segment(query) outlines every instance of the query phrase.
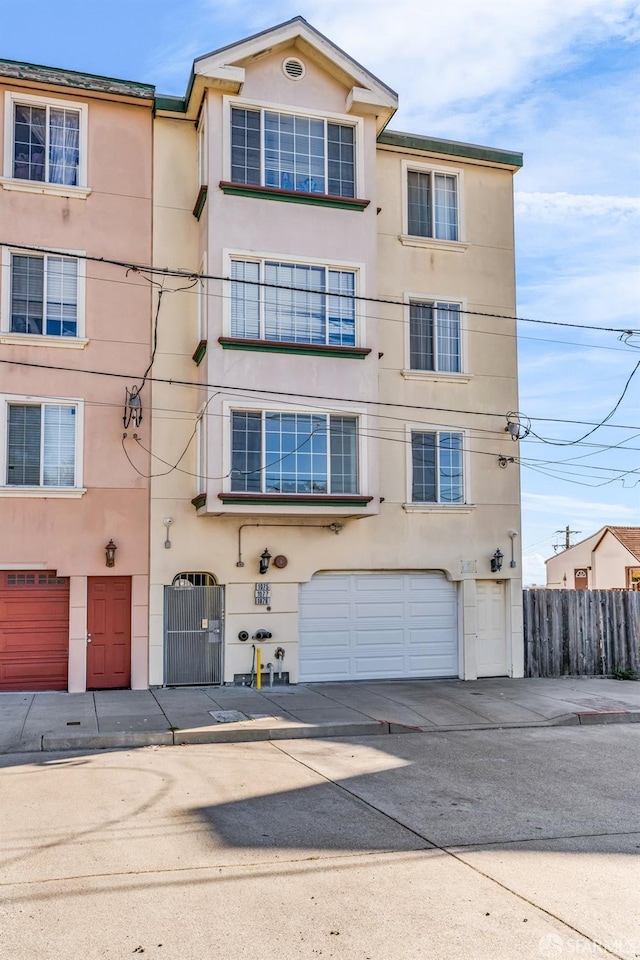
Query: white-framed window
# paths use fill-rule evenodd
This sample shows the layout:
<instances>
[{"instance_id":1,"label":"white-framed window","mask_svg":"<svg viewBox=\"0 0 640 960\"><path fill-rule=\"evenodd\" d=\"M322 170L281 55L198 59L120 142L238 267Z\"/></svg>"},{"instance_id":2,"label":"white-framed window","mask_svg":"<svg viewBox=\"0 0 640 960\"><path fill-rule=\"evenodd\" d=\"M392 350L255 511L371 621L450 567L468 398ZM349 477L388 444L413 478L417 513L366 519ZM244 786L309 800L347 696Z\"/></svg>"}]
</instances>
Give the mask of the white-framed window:
<instances>
[{"instance_id":1,"label":"white-framed window","mask_svg":"<svg viewBox=\"0 0 640 960\"><path fill-rule=\"evenodd\" d=\"M359 493L358 417L350 415L269 410L231 410L231 458L230 489L234 492L249 492L269 494L355 494Z\"/></svg>"},{"instance_id":2,"label":"white-framed window","mask_svg":"<svg viewBox=\"0 0 640 960\"><path fill-rule=\"evenodd\" d=\"M76 339L84 335L84 317L85 263L73 255L36 253L18 249L2 248L2 332L26 336Z\"/></svg>"},{"instance_id":3,"label":"white-framed window","mask_svg":"<svg viewBox=\"0 0 640 960\"><path fill-rule=\"evenodd\" d=\"M357 160L356 155L357 123L340 121L337 117L304 115L263 107L233 103L230 108L231 148L230 181L236 183L267 187L303 193L314 193L349 198L356 198Z\"/></svg>"},{"instance_id":4,"label":"white-framed window","mask_svg":"<svg viewBox=\"0 0 640 960\"><path fill-rule=\"evenodd\" d=\"M411 502L417 504L464 504L465 500L463 433L445 430L425 430L412 428L410 436L411 444Z\"/></svg>"},{"instance_id":5,"label":"white-framed window","mask_svg":"<svg viewBox=\"0 0 640 960\"><path fill-rule=\"evenodd\" d=\"M230 336L236 338L294 343L346 346L356 346L356 270L315 264L295 263L274 258L257 260L232 256L230 264L231 286Z\"/></svg>"},{"instance_id":6,"label":"white-framed window","mask_svg":"<svg viewBox=\"0 0 640 960\"><path fill-rule=\"evenodd\" d=\"M456 169L435 167L428 165L410 163L404 160L402 166L403 172L405 203L404 218L404 234L410 237L457 243L462 239L461 210L462 172Z\"/></svg>"},{"instance_id":7,"label":"white-framed window","mask_svg":"<svg viewBox=\"0 0 640 960\"><path fill-rule=\"evenodd\" d=\"M417 300L411 299L409 303L409 370L454 373L460 373L462 369L461 320L461 303L439 300Z\"/></svg>"},{"instance_id":8,"label":"white-framed window","mask_svg":"<svg viewBox=\"0 0 640 960\"><path fill-rule=\"evenodd\" d=\"M5 98L5 155L4 172L6 178L67 187L87 187L87 105L78 103L22 94L17 92L7 92Z\"/></svg>"},{"instance_id":9,"label":"white-framed window","mask_svg":"<svg viewBox=\"0 0 640 960\"><path fill-rule=\"evenodd\" d=\"M81 440L82 404L78 401L36 399L28 397L5 397L3 405L4 448L2 485L7 489L30 488L75 489L81 486L79 447Z\"/></svg>"}]
</instances>

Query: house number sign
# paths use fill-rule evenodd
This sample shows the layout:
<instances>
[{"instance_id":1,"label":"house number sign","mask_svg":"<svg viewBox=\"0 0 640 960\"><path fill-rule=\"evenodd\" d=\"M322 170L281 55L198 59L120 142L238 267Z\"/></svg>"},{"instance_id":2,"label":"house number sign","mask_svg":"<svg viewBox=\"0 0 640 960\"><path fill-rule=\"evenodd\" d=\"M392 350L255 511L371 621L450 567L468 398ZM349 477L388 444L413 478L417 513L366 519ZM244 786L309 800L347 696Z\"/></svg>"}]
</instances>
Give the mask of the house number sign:
<instances>
[{"instance_id":1,"label":"house number sign","mask_svg":"<svg viewBox=\"0 0 640 960\"><path fill-rule=\"evenodd\" d=\"M271 602L271 586L269 583L261 582L259 583L255 583L254 595L255 605L269 605Z\"/></svg>"}]
</instances>

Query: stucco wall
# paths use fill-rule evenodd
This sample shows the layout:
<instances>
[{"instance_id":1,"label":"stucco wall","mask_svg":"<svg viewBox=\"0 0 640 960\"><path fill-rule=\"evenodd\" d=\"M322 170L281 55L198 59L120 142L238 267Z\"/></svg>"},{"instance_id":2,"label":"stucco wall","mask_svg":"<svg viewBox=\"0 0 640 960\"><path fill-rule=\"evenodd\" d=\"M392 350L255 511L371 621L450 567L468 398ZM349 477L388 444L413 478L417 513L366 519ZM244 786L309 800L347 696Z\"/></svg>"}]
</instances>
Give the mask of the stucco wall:
<instances>
[{"instance_id":1,"label":"stucco wall","mask_svg":"<svg viewBox=\"0 0 640 960\"><path fill-rule=\"evenodd\" d=\"M18 488L0 488L0 564L6 568L38 565L72 578L70 689L83 689L84 678L82 636L86 631L86 576L107 575L104 546L112 538L118 546L113 574L133 576L138 613L135 625L133 686L146 686L146 588L142 599L139 584L148 577L148 456L130 436L123 441L124 388L139 381L150 359L151 284L140 275L116 266L86 262L85 343L73 346L55 338L12 341L9 317L3 317L0 359L35 365L31 367L0 364L0 393L48 399L67 398L80 400L84 421L79 451L85 491L80 497L47 496L46 488L24 497ZM0 84L0 112L4 111L6 89L88 105L88 196L56 196L0 188L0 217L4 239L16 246L26 244L143 264L151 262L151 101L139 104L87 97L78 91ZM145 415L137 436L146 448L150 444L149 388L142 395ZM134 470L123 452L123 442L139 471ZM0 139L6 128L0 117ZM144 606L144 628L138 614ZM0 283L10 282L6 270Z\"/></svg>"},{"instance_id":2,"label":"stucco wall","mask_svg":"<svg viewBox=\"0 0 640 960\"><path fill-rule=\"evenodd\" d=\"M198 340L196 296L176 294L163 306L156 373L201 384L201 388L154 385L154 449L171 465L187 447L179 469L152 481L151 560L151 683L162 683L162 589L181 571L209 571L226 587L225 680L250 669L251 648L237 639L238 630L270 629L274 636L263 652L264 663L271 659L274 645L287 648L285 667L297 681L298 589L318 571L393 570L441 570L460 584L460 647L463 676L475 676L475 578L490 578L490 557L498 547L504 552L505 608L510 630L509 673L522 675L519 537L515 541L515 567L511 568L509 529L520 530L518 467L500 468L497 456L514 457L518 448L505 433L507 411L517 409L515 328L512 321L466 317L467 380L454 383L404 380L406 316L402 307L369 302L363 305L363 344L372 349L365 361L221 350L216 340L225 329L229 286L215 279L208 282L208 352L199 368L190 359ZM196 270L205 251L210 274L227 275L226 250L361 264L362 294L402 301L407 292L464 299L471 309L514 316L512 171L451 160L452 167L464 167L465 253L414 248L402 244L402 154L376 149L374 117L363 117L364 176L357 192L371 203L364 212L225 195L217 186L225 177L226 124L223 94L209 89L204 110L208 127L209 195L199 224L191 213L198 189L195 130L189 123L156 118L155 263L179 263ZM230 406L260 400L259 389L286 391L287 399L333 409L361 408L365 419L366 472L362 486L374 500L361 519L349 518L347 509L222 507L217 498L229 469L223 441ZM468 428L466 469L469 477L469 504L407 512L408 422ZM314 64L308 65L308 82L290 83L280 69L287 50L248 64L242 99L345 114L347 88ZM271 611L253 604L259 556L265 547L289 559L285 570L270 569ZM207 483L197 481L196 441L189 442L200 406L209 396ZM207 492L207 506L199 517L190 501L196 492ZM166 516L172 517L170 550L163 549ZM238 527L245 522L242 537L242 567L238 566ZM344 525L338 536L327 528L336 519ZM277 397L265 395L265 403L277 403Z\"/></svg>"}]
</instances>

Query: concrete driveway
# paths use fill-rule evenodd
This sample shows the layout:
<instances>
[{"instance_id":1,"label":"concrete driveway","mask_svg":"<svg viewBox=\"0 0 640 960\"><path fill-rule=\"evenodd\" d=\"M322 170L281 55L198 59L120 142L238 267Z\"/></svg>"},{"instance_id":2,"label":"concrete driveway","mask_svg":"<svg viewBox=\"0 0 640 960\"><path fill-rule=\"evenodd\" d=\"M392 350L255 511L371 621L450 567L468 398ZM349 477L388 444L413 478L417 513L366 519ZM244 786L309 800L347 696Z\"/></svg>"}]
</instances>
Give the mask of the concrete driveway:
<instances>
[{"instance_id":1,"label":"concrete driveway","mask_svg":"<svg viewBox=\"0 0 640 960\"><path fill-rule=\"evenodd\" d=\"M626 725L471 731L348 739L190 745L97 753L7 755L0 760L1 954L12 960L94 960L138 955L175 960L338 958L349 960L538 960L542 957L611 956L634 960L640 953L638 906L640 835L639 786L640 725Z\"/></svg>"}]
</instances>

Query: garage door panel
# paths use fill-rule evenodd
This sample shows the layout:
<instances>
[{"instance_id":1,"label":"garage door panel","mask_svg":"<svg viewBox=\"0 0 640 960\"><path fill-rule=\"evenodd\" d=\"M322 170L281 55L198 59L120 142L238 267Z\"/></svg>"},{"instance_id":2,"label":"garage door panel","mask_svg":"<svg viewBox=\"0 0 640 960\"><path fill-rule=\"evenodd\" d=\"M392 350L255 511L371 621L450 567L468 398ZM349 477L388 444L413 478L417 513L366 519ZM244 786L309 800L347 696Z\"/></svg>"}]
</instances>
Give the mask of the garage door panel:
<instances>
[{"instance_id":1,"label":"garage door panel","mask_svg":"<svg viewBox=\"0 0 640 960\"><path fill-rule=\"evenodd\" d=\"M69 580L59 577L52 571L1 571L0 576L0 690L63 690L67 689L69 617Z\"/></svg>"},{"instance_id":2,"label":"garage door panel","mask_svg":"<svg viewBox=\"0 0 640 960\"><path fill-rule=\"evenodd\" d=\"M401 630L387 631L383 628L379 626L376 630L365 630L358 628L353 631L352 637L358 652L363 655L374 652L379 653L380 646L397 647L404 648L404 632Z\"/></svg>"},{"instance_id":3,"label":"garage door panel","mask_svg":"<svg viewBox=\"0 0 640 960\"><path fill-rule=\"evenodd\" d=\"M457 589L440 572L421 574L319 574L300 588L300 680L381 679L458 675ZM337 663L331 640L340 635L341 651L349 655Z\"/></svg>"},{"instance_id":4,"label":"garage door panel","mask_svg":"<svg viewBox=\"0 0 640 960\"><path fill-rule=\"evenodd\" d=\"M362 679L383 677L385 678L394 677L401 678L404 674L405 665L403 657L388 657L368 658L354 657L355 679Z\"/></svg>"},{"instance_id":5,"label":"garage door panel","mask_svg":"<svg viewBox=\"0 0 640 960\"><path fill-rule=\"evenodd\" d=\"M29 625L20 625L20 627L0 627L0 653L17 655L22 652L27 655L41 651L54 652L58 651L63 652L66 657L68 646L68 635L67 631L51 628L32 630Z\"/></svg>"}]
</instances>

